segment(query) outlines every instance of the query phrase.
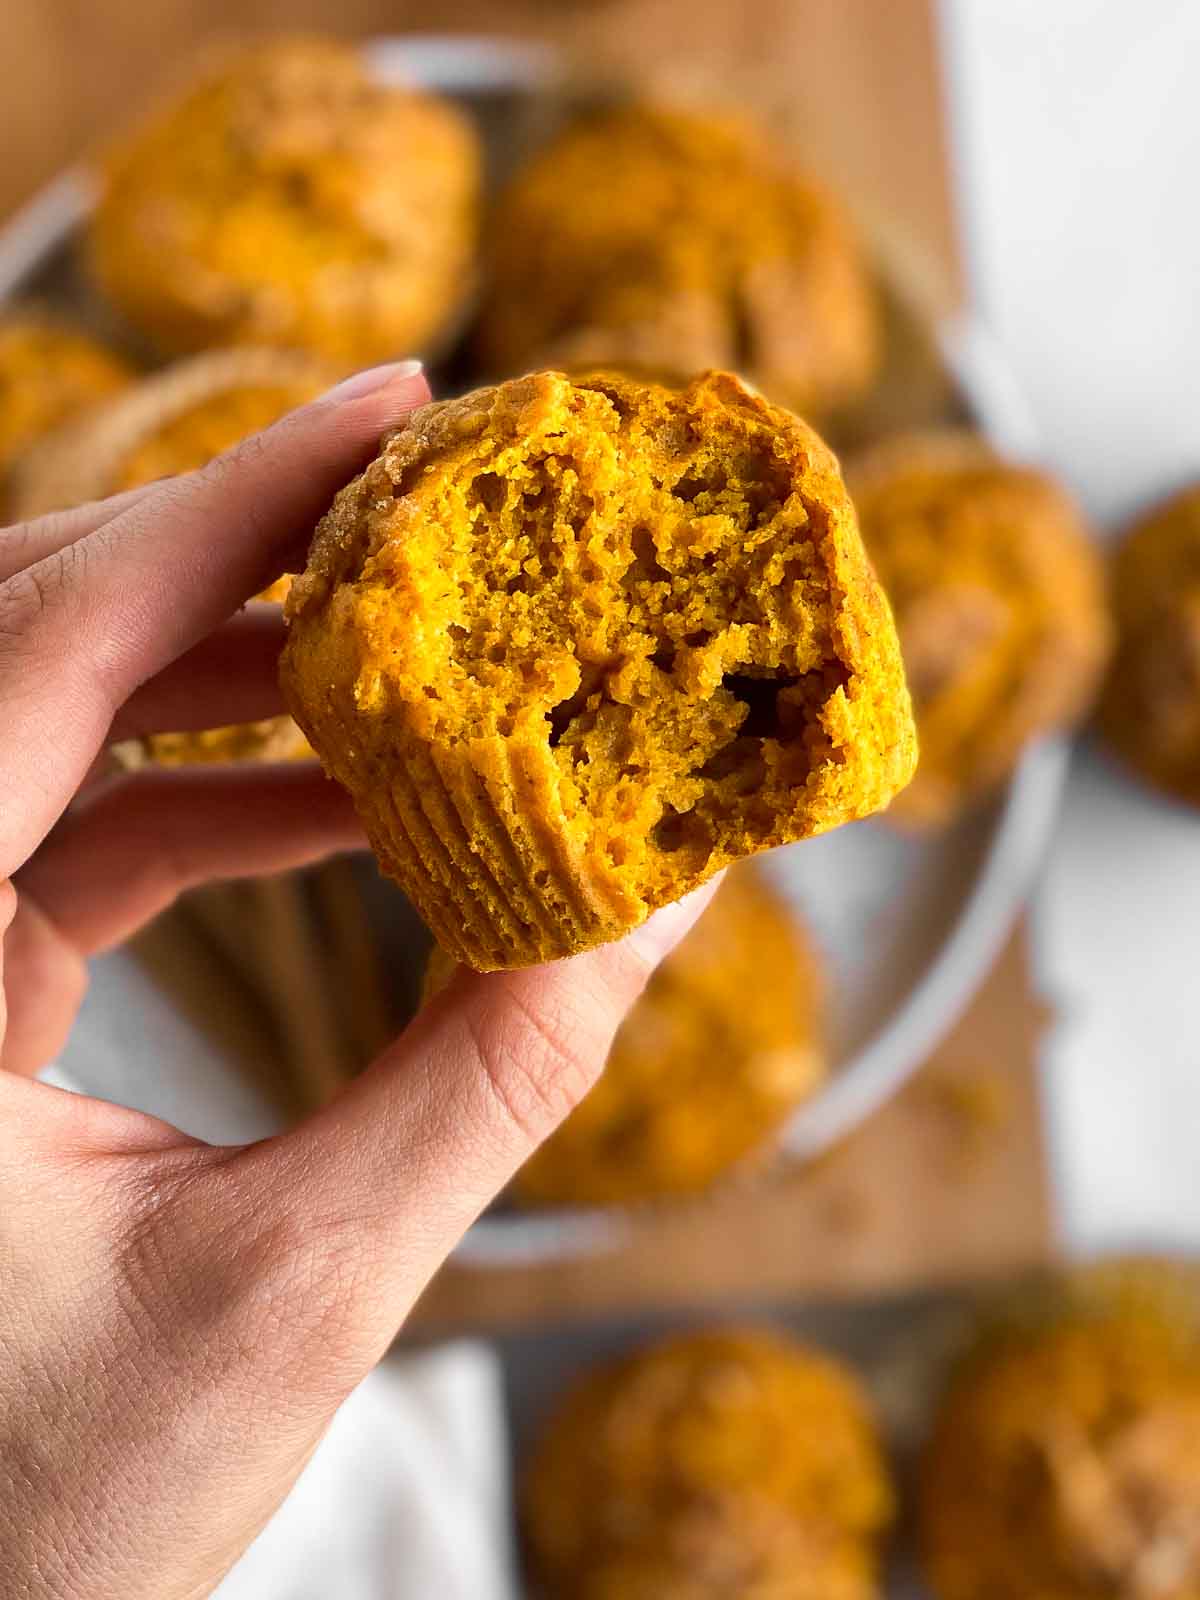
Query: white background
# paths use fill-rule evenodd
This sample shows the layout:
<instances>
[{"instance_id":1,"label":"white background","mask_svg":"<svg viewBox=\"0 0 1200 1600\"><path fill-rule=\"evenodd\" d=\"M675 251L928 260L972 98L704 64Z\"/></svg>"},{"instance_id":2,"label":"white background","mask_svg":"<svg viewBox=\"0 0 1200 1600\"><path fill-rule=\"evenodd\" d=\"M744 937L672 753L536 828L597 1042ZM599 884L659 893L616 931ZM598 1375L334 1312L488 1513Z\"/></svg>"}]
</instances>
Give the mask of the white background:
<instances>
[{"instance_id":1,"label":"white background","mask_svg":"<svg viewBox=\"0 0 1200 1600\"><path fill-rule=\"evenodd\" d=\"M1188 0L948 0L943 16L958 188L976 304L1002 345L1031 404L1046 456L1065 473L1106 530L1147 500L1200 473L1200 5ZM1200 1244L1200 818L1154 799L1091 755L1078 765L1035 909L1037 975L1061 1017L1045 1062L1060 1204L1069 1240L1082 1247L1149 1241Z\"/></svg>"}]
</instances>

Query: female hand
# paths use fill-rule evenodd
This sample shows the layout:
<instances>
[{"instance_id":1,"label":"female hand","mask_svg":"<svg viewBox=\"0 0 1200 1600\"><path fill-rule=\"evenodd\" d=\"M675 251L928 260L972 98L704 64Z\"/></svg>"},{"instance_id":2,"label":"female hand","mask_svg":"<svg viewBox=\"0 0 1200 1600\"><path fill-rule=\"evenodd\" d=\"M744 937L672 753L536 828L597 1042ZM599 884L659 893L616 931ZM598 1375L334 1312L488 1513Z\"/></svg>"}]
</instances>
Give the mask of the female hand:
<instances>
[{"instance_id":1,"label":"female hand","mask_svg":"<svg viewBox=\"0 0 1200 1600\"><path fill-rule=\"evenodd\" d=\"M209 1147L152 1118L31 1081L62 1044L84 989L86 957L124 938L185 888L210 878L280 870L362 842L346 796L310 768L172 771L87 783L108 741L157 731L218 725L277 712L278 623L237 613L242 603L300 558L316 518L377 444L429 391L409 365L362 375L192 475L0 533L0 931L3 935L0 1078L0 1596L149 1600L207 1595L281 1501L341 1402L384 1352L422 1287L467 1226L595 1079L620 1020L656 963L692 923L707 893L662 913L627 941L549 968L456 981L339 1099L290 1134L240 1148Z\"/></svg>"}]
</instances>

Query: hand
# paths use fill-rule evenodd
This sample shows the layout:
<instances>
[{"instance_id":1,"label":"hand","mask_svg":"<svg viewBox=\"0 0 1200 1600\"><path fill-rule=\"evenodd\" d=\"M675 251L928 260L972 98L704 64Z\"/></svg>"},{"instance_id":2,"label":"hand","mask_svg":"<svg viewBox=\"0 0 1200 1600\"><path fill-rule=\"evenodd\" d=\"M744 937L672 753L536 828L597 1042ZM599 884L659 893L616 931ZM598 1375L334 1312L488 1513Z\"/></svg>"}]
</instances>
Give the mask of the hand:
<instances>
[{"instance_id":1,"label":"hand","mask_svg":"<svg viewBox=\"0 0 1200 1600\"><path fill-rule=\"evenodd\" d=\"M277 712L278 623L236 611L302 554L312 527L338 487L365 463L382 433L428 396L423 380L402 368L353 380L194 474L0 534L0 925L7 1020L0 1071L0 1597L155 1600L206 1595L272 1514L345 1397L384 1352L422 1287L468 1225L595 1079L619 1022L656 962L692 923L706 894L662 913L627 941L552 967L485 978L462 976L336 1101L289 1135L234 1149L207 1146L150 1117L30 1081L63 1042L84 987L86 957L122 939L185 888L207 878L283 869L362 842L346 797L313 769L169 771L89 782L107 741L165 729L211 726Z\"/></svg>"}]
</instances>

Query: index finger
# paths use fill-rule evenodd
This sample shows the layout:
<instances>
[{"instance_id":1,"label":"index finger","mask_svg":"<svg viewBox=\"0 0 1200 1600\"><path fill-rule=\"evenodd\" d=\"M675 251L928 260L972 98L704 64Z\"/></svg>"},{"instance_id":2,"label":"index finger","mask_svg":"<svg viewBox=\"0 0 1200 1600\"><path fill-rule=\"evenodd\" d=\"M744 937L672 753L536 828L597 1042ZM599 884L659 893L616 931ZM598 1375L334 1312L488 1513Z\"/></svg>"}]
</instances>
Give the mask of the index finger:
<instances>
[{"instance_id":1,"label":"index finger","mask_svg":"<svg viewBox=\"0 0 1200 1600\"><path fill-rule=\"evenodd\" d=\"M239 445L198 472L165 482L93 532L0 583L0 749L9 754L0 772L0 876L9 875L27 858L62 812L96 756L118 709L137 687L210 632L279 573L291 545L310 532L340 487L375 453L380 436L428 398L429 390L415 363L407 362L361 374Z\"/></svg>"}]
</instances>

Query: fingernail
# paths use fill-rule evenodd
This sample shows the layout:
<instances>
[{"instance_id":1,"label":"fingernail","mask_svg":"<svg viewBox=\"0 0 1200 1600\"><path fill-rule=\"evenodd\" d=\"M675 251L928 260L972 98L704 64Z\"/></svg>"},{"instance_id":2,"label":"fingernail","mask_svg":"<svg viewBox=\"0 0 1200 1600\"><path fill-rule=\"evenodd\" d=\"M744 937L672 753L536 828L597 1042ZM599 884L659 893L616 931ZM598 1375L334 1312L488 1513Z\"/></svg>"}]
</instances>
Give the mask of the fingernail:
<instances>
[{"instance_id":1,"label":"fingernail","mask_svg":"<svg viewBox=\"0 0 1200 1600\"><path fill-rule=\"evenodd\" d=\"M658 910L643 924L627 936L627 940L649 964L657 965L680 943L704 911L718 888L720 876L690 893L681 900Z\"/></svg>"},{"instance_id":2,"label":"fingernail","mask_svg":"<svg viewBox=\"0 0 1200 1600\"><path fill-rule=\"evenodd\" d=\"M423 364L420 360L411 359L402 361L382 364L357 373L344 380L326 393L325 400L339 403L363 397L382 389L393 383L415 378L423 372Z\"/></svg>"}]
</instances>

